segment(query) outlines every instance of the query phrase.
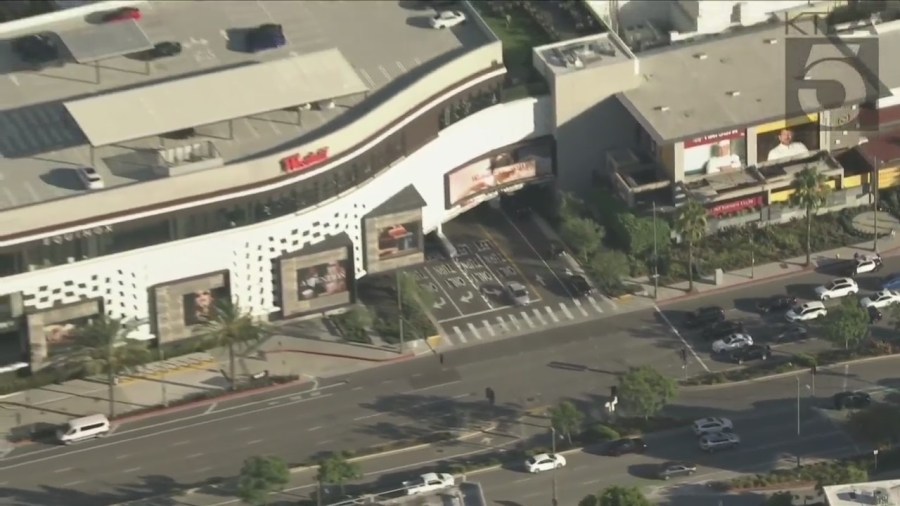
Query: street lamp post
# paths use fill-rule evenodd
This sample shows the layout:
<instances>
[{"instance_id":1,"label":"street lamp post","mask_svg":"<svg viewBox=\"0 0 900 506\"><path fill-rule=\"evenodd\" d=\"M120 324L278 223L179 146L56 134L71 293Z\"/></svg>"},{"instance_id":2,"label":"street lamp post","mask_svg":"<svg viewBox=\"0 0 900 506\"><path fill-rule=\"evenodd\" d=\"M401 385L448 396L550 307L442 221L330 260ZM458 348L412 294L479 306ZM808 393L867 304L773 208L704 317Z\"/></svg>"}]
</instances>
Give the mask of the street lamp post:
<instances>
[{"instance_id":1,"label":"street lamp post","mask_svg":"<svg viewBox=\"0 0 900 506\"><path fill-rule=\"evenodd\" d=\"M399 322L398 324L400 344L399 349L400 354L404 354L404 316L403 311L401 290L400 273L399 269L395 275L396 280L397 300Z\"/></svg>"},{"instance_id":2,"label":"street lamp post","mask_svg":"<svg viewBox=\"0 0 900 506\"><path fill-rule=\"evenodd\" d=\"M754 230L751 225L750 234L750 244L751 266L751 279L755 279L755 258L754 235Z\"/></svg>"},{"instance_id":3,"label":"street lamp post","mask_svg":"<svg viewBox=\"0 0 900 506\"><path fill-rule=\"evenodd\" d=\"M557 489L557 480L555 471L553 475L552 486L552 506L558 506ZM551 451L555 459L556 453L556 429L552 425L550 426L552 442L551 440Z\"/></svg>"},{"instance_id":4,"label":"street lamp post","mask_svg":"<svg viewBox=\"0 0 900 506\"><path fill-rule=\"evenodd\" d=\"M877 472L879 450L874 448L873 452L874 462L873 472Z\"/></svg>"},{"instance_id":5,"label":"street lamp post","mask_svg":"<svg viewBox=\"0 0 900 506\"><path fill-rule=\"evenodd\" d=\"M657 233L657 220L656 205L654 201L652 205L653 227L653 250L654 264L653 273L654 295L654 300L658 300L658 286L659 282L658 267L658 256Z\"/></svg>"},{"instance_id":6,"label":"street lamp post","mask_svg":"<svg viewBox=\"0 0 900 506\"><path fill-rule=\"evenodd\" d=\"M796 407L796 432L799 439L801 432L801 409L800 411L801 403L801 397L800 395L801 391L800 386L800 377L795 377L797 384Z\"/></svg>"},{"instance_id":7,"label":"street lamp post","mask_svg":"<svg viewBox=\"0 0 900 506\"><path fill-rule=\"evenodd\" d=\"M163 363L163 371L160 379L161 381L161 389L162 403L164 407L168 407L167 390L166 366ZM158 350L159 358L160 362L164 362L164 349L162 343L158 341Z\"/></svg>"}]
</instances>

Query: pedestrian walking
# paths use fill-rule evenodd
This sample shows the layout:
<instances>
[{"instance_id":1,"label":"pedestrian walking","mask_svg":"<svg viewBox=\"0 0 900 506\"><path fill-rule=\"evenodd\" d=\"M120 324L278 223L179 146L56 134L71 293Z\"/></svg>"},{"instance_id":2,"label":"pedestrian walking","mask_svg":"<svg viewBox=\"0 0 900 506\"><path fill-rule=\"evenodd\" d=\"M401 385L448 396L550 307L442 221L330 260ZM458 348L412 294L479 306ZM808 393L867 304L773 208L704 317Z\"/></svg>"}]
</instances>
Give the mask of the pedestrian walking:
<instances>
[{"instance_id":1,"label":"pedestrian walking","mask_svg":"<svg viewBox=\"0 0 900 506\"><path fill-rule=\"evenodd\" d=\"M441 352L439 355L439 361L441 365L444 365L444 356Z\"/></svg>"}]
</instances>

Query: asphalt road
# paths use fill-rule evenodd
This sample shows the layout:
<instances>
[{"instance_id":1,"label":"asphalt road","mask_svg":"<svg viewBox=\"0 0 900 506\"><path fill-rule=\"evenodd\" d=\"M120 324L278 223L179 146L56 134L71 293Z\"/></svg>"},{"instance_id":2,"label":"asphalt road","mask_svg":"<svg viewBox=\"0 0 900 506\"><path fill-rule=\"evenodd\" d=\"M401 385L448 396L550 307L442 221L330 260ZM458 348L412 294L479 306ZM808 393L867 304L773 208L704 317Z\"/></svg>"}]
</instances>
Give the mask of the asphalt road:
<instances>
[{"instance_id":1,"label":"asphalt road","mask_svg":"<svg viewBox=\"0 0 900 506\"><path fill-rule=\"evenodd\" d=\"M329 451L352 449L411 436L444 427L476 422L482 417L503 416L570 398L597 412L617 374L629 366L648 364L673 377L683 374L677 355L683 344L654 311L641 311L565 327L564 331L552 329L502 341L445 352L444 370L433 356L322 381L317 390L304 393L301 388L218 405L162 419L124 425L106 439L67 447L30 447L21 449L0 460L0 504L104 504L128 498L164 492L179 484L191 484L211 477L235 475L244 457L261 454L278 454L295 463ZM790 379L777 383L754 384L727 391L708 390L684 392L668 411L689 418L721 413L738 419L742 412L778 412L789 420L796 380ZM882 361L832 376L819 374L815 391L821 399L842 388L885 387L897 373ZM666 306L663 312L674 321L680 311L712 303L727 304L784 291L784 281L775 281ZM832 277L826 274L812 273L790 279L789 287L810 287ZM493 412L485 413L484 389L490 385L496 391L498 407ZM687 369L691 373L703 371L693 358ZM889 272L900 266L897 258L887 259ZM775 416L772 423L791 425ZM666 450L659 458L675 454Z\"/></svg>"}]
</instances>

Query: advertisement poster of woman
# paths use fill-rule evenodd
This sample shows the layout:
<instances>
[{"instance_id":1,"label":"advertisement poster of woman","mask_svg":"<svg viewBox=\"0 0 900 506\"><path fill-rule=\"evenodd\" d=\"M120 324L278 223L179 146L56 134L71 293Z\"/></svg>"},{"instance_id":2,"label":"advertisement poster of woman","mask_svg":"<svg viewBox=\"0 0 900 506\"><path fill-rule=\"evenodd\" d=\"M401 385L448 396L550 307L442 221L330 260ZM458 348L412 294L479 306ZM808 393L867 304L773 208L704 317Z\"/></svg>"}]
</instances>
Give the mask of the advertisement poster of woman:
<instances>
[{"instance_id":1,"label":"advertisement poster of woman","mask_svg":"<svg viewBox=\"0 0 900 506\"><path fill-rule=\"evenodd\" d=\"M808 154L809 150L805 144L801 142L794 141L794 135L792 131L787 129L782 129L778 135L779 144L772 148L768 153L767 161L774 161L779 159Z\"/></svg>"},{"instance_id":2,"label":"advertisement poster of woman","mask_svg":"<svg viewBox=\"0 0 900 506\"><path fill-rule=\"evenodd\" d=\"M305 268L298 271L298 293L301 300L311 300L321 296L338 294L348 291L347 280L347 260L339 260Z\"/></svg>"}]
</instances>

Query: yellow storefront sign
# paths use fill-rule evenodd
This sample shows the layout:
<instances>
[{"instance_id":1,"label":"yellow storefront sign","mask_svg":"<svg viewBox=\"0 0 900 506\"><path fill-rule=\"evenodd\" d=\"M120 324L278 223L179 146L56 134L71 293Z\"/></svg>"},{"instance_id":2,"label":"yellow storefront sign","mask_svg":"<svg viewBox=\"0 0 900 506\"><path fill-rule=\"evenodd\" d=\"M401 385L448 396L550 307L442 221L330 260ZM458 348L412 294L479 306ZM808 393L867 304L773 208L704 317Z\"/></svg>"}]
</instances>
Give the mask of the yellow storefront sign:
<instances>
[{"instance_id":1,"label":"yellow storefront sign","mask_svg":"<svg viewBox=\"0 0 900 506\"><path fill-rule=\"evenodd\" d=\"M776 131L804 124L818 122L818 114L814 113L807 116L801 116L785 120L781 120L757 126L756 129L757 134L761 134L769 132Z\"/></svg>"}]
</instances>

